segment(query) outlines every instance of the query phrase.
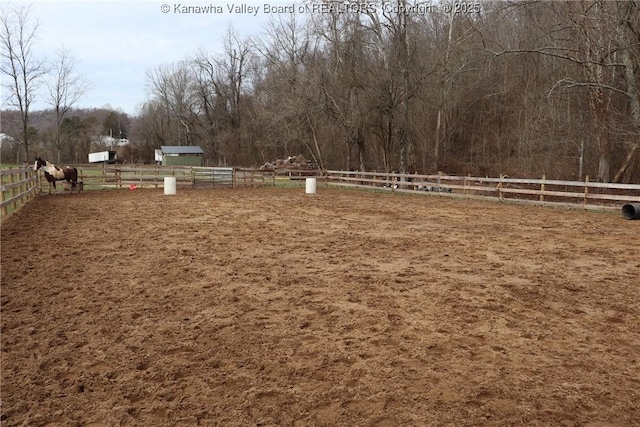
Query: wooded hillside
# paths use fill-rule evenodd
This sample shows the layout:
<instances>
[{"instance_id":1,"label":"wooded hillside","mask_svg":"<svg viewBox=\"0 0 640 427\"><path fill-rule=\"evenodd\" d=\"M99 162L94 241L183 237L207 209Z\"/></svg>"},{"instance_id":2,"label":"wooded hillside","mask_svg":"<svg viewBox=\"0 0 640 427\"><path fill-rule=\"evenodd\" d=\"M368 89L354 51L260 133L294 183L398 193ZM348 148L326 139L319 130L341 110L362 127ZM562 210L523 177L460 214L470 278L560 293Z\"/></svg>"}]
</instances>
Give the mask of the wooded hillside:
<instances>
[{"instance_id":1,"label":"wooded hillside","mask_svg":"<svg viewBox=\"0 0 640 427\"><path fill-rule=\"evenodd\" d=\"M325 9L312 13L275 15L260 37L244 38L229 29L221 52L197 51L177 63L153 67L147 72L151 95L129 125L129 162L153 161L153 150L161 145L201 145L208 165L257 166L290 155L304 154L321 168L485 175L538 176L566 179L582 179L586 175L601 181L640 182L640 81L640 4L636 1L567 1L424 3L397 0L385 3L322 3Z\"/></svg>"}]
</instances>

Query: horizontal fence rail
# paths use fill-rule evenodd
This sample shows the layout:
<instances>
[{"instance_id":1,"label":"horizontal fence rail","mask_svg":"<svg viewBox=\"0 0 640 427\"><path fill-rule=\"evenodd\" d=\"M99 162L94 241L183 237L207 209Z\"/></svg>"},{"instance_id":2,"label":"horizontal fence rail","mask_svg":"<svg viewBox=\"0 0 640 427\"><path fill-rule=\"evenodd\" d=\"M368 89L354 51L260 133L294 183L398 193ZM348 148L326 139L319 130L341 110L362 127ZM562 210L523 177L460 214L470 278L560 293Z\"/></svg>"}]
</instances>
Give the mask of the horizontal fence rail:
<instances>
[{"instance_id":1,"label":"horizontal fence rail","mask_svg":"<svg viewBox=\"0 0 640 427\"><path fill-rule=\"evenodd\" d=\"M22 168L18 169L8 169L0 170L0 210L3 219L8 216L10 212L14 211L30 199L35 196L38 186L37 178L35 172L30 168Z\"/></svg>"},{"instance_id":2,"label":"horizontal fence rail","mask_svg":"<svg viewBox=\"0 0 640 427\"><path fill-rule=\"evenodd\" d=\"M623 203L640 202L640 184L625 184L590 182L588 177L583 181L566 181L558 180L513 178L502 176L498 178L442 175L428 175L343 171L326 171L323 178L328 185L357 188L395 191L399 192L432 194L441 196L484 199L566 207L603 210L618 210Z\"/></svg>"}]
</instances>

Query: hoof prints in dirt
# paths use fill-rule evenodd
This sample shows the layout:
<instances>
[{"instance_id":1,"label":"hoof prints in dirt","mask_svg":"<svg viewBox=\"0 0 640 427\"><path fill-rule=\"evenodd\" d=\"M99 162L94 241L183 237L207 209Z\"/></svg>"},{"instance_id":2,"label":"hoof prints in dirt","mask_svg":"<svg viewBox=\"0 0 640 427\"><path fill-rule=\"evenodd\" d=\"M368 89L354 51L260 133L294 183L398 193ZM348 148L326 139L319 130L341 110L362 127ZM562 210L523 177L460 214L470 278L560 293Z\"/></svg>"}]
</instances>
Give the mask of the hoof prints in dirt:
<instances>
[{"instance_id":1,"label":"hoof prints in dirt","mask_svg":"<svg viewBox=\"0 0 640 427\"><path fill-rule=\"evenodd\" d=\"M322 189L311 199L302 190L186 190L169 199L160 190L83 192L70 203L57 197L35 199L2 224L2 388L2 425L345 425L391 426L400 425L639 425L639 397L640 311L633 279L640 276L640 249L627 245L639 232L615 215L507 205Z\"/></svg>"}]
</instances>

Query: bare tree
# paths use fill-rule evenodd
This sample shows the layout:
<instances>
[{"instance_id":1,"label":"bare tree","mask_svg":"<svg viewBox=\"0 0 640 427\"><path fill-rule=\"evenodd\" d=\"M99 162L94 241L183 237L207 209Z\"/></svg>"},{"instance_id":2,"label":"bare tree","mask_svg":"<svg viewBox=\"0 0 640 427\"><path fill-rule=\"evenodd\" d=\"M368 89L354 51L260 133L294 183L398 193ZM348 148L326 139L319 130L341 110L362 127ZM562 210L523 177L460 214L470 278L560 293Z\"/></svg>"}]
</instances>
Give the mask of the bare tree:
<instances>
[{"instance_id":1,"label":"bare tree","mask_svg":"<svg viewBox=\"0 0 640 427\"><path fill-rule=\"evenodd\" d=\"M344 13L337 11L324 15L318 22L315 30L325 43L326 55L319 82L324 100L322 110L342 128L347 149L347 167L350 168L350 147L356 147L358 155L358 167L360 171L366 171L366 163L367 143L366 132L367 118L370 113L364 103L366 58L365 49L366 28L362 25L367 16L359 11Z\"/></svg>"},{"instance_id":2,"label":"bare tree","mask_svg":"<svg viewBox=\"0 0 640 427\"><path fill-rule=\"evenodd\" d=\"M295 148L302 146L322 169L324 163L320 139L317 132L318 122L322 118L317 114L323 105L318 96L318 74L314 66L317 59L317 40L294 14L278 16L269 22L265 35L255 46L256 51L261 55L264 72L259 76L260 81L255 87L265 98L265 103L260 110L261 115L267 124L268 138L279 142L274 146L274 154L282 150L284 155L291 155Z\"/></svg>"},{"instance_id":3,"label":"bare tree","mask_svg":"<svg viewBox=\"0 0 640 427\"><path fill-rule=\"evenodd\" d=\"M161 125L163 135L162 139L176 145L191 144L193 124L190 122L194 99L192 87L193 79L193 72L187 61L182 62L165 66L161 66L147 72L150 89L153 96L164 109L164 121Z\"/></svg>"},{"instance_id":4,"label":"bare tree","mask_svg":"<svg viewBox=\"0 0 640 427\"><path fill-rule=\"evenodd\" d=\"M76 60L67 49L63 47L58 50L56 59L52 65L52 69L53 73L47 82L48 96L48 102L54 110L55 116L55 140L52 144L56 147L57 153L57 161L61 163L61 152L66 142L61 136L61 126L63 121L71 109L87 91L91 87L90 83L74 72L74 67Z\"/></svg>"},{"instance_id":5,"label":"bare tree","mask_svg":"<svg viewBox=\"0 0 640 427\"><path fill-rule=\"evenodd\" d=\"M38 25L30 20L30 9L24 6L16 9L3 9L0 13L0 71L8 77L9 81L6 85L8 90L7 105L16 108L20 111L22 130L22 143L24 148L25 160L29 160L29 117L31 106L36 91L42 82L42 78L47 72L45 60L37 58L33 52Z\"/></svg>"},{"instance_id":6,"label":"bare tree","mask_svg":"<svg viewBox=\"0 0 640 427\"><path fill-rule=\"evenodd\" d=\"M197 122L200 130L203 134L205 148L220 164L220 153L218 141L218 135L223 121L220 116L221 104L221 100L216 96L212 82L216 80L217 72L215 63L207 52L201 50L190 63L193 71L194 81L194 101L195 111L199 119Z\"/></svg>"},{"instance_id":7,"label":"bare tree","mask_svg":"<svg viewBox=\"0 0 640 427\"><path fill-rule=\"evenodd\" d=\"M227 103L227 107L232 129L238 129L241 124L241 102L243 91L243 84L248 72L248 65L252 52L250 40L241 40L231 27L224 38L224 55L219 57L216 61L219 74L217 78L213 83L219 96L226 98Z\"/></svg>"},{"instance_id":8,"label":"bare tree","mask_svg":"<svg viewBox=\"0 0 640 427\"><path fill-rule=\"evenodd\" d=\"M612 169L611 113L614 96L625 95L632 117L638 127L637 117L640 118L640 105L635 74L636 63L631 60L631 49L637 49L637 41L632 43L630 33L636 36L640 30L638 23L638 2L607 2L599 0L588 1L541 4L526 2L510 5L509 8L524 8L532 17L542 16L534 22L536 26L536 34L531 34L531 39L536 41L530 45L524 44L515 48L501 47L496 51L489 49L494 55L529 55L533 54L564 61L572 64L580 70L581 76L568 76L557 80L550 90L550 94L560 88L581 88L587 90L593 122L593 128L598 155L597 177L602 181L610 181ZM535 14L543 9L551 10L553 14ZM618 78L620 74L624 75L623 79Z\"/></svg>"},{"instance_id":9,"label":"bare tree","mask_svg":"<svg viewBox=\"0 0 640 427\"><path fill-rule=\"evenodd\" d=\"M243 118L246 114L245 107L242 100L248 98L247 83L247 78L251 71L253 55L250 39L240 39L238 35L233 29L229 27L223 42L224 52L220 54L213 54L201 49L189 63L192 71L191 80L191 90L193 101L193 106L192 110L194 119L193 126L197 128L208 151L217 163L221 164L225 162L223 151L224 142L243 144L247 140L241 136L244 132L244 122Z\"/></svg>"}]
</instances>

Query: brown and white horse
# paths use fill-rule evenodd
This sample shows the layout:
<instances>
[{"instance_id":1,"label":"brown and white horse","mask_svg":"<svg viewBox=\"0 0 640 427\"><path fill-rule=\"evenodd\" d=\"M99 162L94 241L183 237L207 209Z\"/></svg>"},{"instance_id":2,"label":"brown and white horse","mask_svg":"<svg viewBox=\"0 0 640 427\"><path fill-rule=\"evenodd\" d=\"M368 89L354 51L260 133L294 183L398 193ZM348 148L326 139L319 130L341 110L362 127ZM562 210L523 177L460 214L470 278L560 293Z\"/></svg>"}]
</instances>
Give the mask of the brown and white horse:
<instances>
[{"instance_id":1,"label":"brown and white horse","mask_svg":"<svg viewBox=\"0 0 640 427\"><path fill-rule=\"evenodd\" d=\"M56 191L56 181L65 180L71 183L72 187L72 191L75 189L78 182L78 172L76 168L67 166L58 167L51 163L38 157L37 157L33 167L35 171L41 169L44 171L45 177L49 183L49 195L51 192L52 185L55 193Z\"/></svg>"}]
</instances>

